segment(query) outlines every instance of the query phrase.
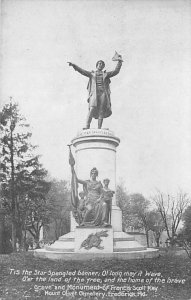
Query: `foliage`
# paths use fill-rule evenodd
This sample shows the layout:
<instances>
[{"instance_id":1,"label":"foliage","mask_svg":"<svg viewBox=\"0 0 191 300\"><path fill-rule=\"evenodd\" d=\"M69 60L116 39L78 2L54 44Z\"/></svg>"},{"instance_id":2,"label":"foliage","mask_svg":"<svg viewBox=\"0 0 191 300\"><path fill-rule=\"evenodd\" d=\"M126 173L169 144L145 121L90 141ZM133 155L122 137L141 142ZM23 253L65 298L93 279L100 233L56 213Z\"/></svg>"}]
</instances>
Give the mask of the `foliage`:
<instances>
[{"instance_id":1,"label":"foliage","mask_svg":"<svg viewBox=\"0 0 191 300\"><path fill-rule=\"evenodd\" d=\"M178 241L186 252L189 258L191 259L191 206L188 206L185 211L183 215L182 222L183 220L183 227L179 233L177 238L178 240Z\"/></svg>"},{"instance_id":2,"label":"foliage","mask_svg":"<svg viewBox=\"0 0 191 300\"><path fill-rule=\"evenodd\" d=\"M1 178L2 184L1 195L4 206L6 209L6 214L10 216L12 225L12 245L15 250L16 236L22 241L22 230L26 231L29 227L34 225L31 221L35 221L36 225L39 222L43 223L48 221L47 219L43 218L44 214L45 196L51 186L45 179L47 175L47 171L42 166L39 161L39 156L35 154L36 146L32 145L31 140L32 133L28 131L29 125L24 117L21 115L18 104L11 101L3 107L1 114L1 128L2 132L1 139L1 171ZM29 225L29 219L30 221L30 226Z\"/></svg>"},{"instance_id":3,"label":"foliage","mask_svg":"<svg viewBox=\"0 0 191 300\"><path fill-rule=\"evenodd\" d=\"M123 230L127 230L131 227L136 230L141 231L139 230L144 230L146 234L147 244L149 248L149 237L148 233L150 229L149 225L151 216L149 212L149 207L150 203L147 199L146 200L142 194L128 194L124 185L122 181L117 187L116 192L116 197L118 204L122 211L122 220Z\"/></svg>"},{"instance_id":4,"label":"foliage","mask_svg":"<svg viewBox=\"0 0 191 300\"><path fill-rule=\"evenodd\" d=\"M162 233L165 229L165 226L162 218L160 213L156 210L153 210L148 213L148 223L149 229L153 232L157 247L161 246L160 245L160 238Z\"/></svg>"},{"instance_id":5,"label":"foliage","mask_svg":"<svg viewBox=\"0 0 191 300\"><path fill-rule=\"evenodd\" d=\"M184 237L187 242L191 242L191 206L188 206L183 215L183 231Z\"/></svg>"},{"instance_id":6,"label":"foliage","mask_svg":"<svg viewBox=\"0 0 191 300\"><path fill-rule=\"evenodd\" d=\"M122 212L122 224L123 230L124 230L130 226L129 214L130 208L130 198L126 189L123 182L122 181L117 185L116 190L116 196L117 204L120 208Z\"/></svg>"},{"instance_id":7,"label":"foliage","mask_svg":"<svg viewBox=\"0 0 191 300\"><path fill-rule=\"evenodd\" d=\"M70 214L71 208L70 193L69 189L68 184L66 181L62 180L59 181L55 179L54 178L51 182L51 188L47 195L47 201L49 204L51 208L51 225L54 229L55 237L55 239L57 239L62 235L70 231Z\"/></svg>"},{"instance_id":8,"label":"foliage","mask_svg":"<svg viewBox=\"0 0 191 300\"><path fill-rule=\"evenodd\" d=\"M130 212L132 216L133 214L133 222L132 224L136 230L137 229L147 228L147 216L149 204L150 204L148 200L146 200L142 194L138 194L138 193L136 194L131 194L130 197Z\"/></svg>"},{"instance_id":9,"label":"foliage","mask_svg":"<svg viewBox=\"0 0 191 300\"><path fill-rule=\"evenodd\" d=\"M131 194L130 197L130 207L131 221L132 219L131 224L134 228L139 230L143 229L145 232L147 241L147 245L149 248L149 238L148 233L150 229L149 224L149 207L150 203L147 199L146 200L142 194Z\"/></svg>"}]
</instances>

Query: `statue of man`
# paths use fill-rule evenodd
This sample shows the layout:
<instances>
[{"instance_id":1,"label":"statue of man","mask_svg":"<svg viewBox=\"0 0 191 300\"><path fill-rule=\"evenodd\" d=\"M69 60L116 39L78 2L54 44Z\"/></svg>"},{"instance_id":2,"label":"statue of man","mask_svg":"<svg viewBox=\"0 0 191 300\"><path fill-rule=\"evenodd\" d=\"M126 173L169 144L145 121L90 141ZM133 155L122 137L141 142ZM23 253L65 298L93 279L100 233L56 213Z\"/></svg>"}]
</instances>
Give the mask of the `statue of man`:
<instances>
[{"instance_id":1,"label":"statue of man","mask_svg":"<svg viewBox=\"0 0 191 300\"><path fill-rule=\"evenodd\" d=\"M77 71L81 74L89 78L89 82L87 87L89 94L88 98L89 108L85 129L89 129L91 124L92 118L98 119L98 126L99 130L102 127L103 119L109 117L112 113L111 109L110 94L110 78L118 74L121 68L122 64L122 59L121 55L115 55L114 60L118 61L115 70L108 72L104 70L105 65L104 61L100 60L96 63L96 71L87 71L68 61L70 67L71 66Z\"/></svg>"}]
</instances>

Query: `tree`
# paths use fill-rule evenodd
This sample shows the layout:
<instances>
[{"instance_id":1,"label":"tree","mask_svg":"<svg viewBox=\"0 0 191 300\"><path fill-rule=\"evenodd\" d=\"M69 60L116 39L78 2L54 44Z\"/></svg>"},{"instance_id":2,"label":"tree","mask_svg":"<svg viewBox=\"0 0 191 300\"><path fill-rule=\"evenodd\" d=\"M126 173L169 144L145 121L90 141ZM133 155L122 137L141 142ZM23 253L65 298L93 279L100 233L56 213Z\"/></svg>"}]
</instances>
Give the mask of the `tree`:
<instances>
[{"instance_id":1,"label":"tree","mask_svg":"<svg viewBox=\"0 0 191 300\"><path fill-rule=\"evenodd\" d=\"M70 192L69 190L67 181L61 180L59 181L55 179L54 178L51 182L51 188L47 196L47 200L49 204L52 208L51 213L51 219L53 227L54 227L55 237L57 239L62 235L69 232L70 230L70 213L71 209Z\"/></svg>"},{"instance_id":2,"label":"tree","mask_svg":"<svg viewBox=\"0 0 191 300\"><path fill-rule=\"evenodd\" d=\"M117 187L116 192L116 197L118 204L122 211L122 220L123 230L125 230L131 226L135 229L140 230L140 229L144 229L146 234L147 244L149 248L149 229L150 231L149 224L149 206L150 202L143 197L143 195L139 194L133 194L129 195L126 190L122 181Z\"/></svg>"},{"instance_id":3,"label":"tree","mask_svg":"<svg viewBox=\"0 0 191 300\"><path fill-rule=\"evenodd\" d=\"M153 232L157 247L161 246L160 245L160 238L162 233L165 229L165 226L162 218L160 213L156 210L153 210L149 212L148 217L148 225L149 229Z\"/></svg>"},{"instance_id":4,"label":"tree","mask_svg":"<svg viewBox=\"0 0 191 300\"><path fill-rule=\"evenodd\" d=\"M39 161L39 156L34 153L36 146L31 144L31 139L32 133L28 131L29 125L21 114L17 103L13 103L12 100L3 107L1 114L1 127L2 133L0 141L1 141L1 177L2 185L1 194L7 214L11 217L12 231L12 243L13 249L15 249L16 241L16 237L22 238L22 230L25 223L26 226L26 220L29 216L28 213L31 209L27 210L33 203L38 202L40 198L43 199L48 190L48 184L45 179L47 172L42 166Z\"/></svg>"},{"instance_id":5,"label":"tree","mask_svg":"<svg viewBox=\"0 0 191 300\"><path fill-rule=\"evenodd\" d=\"M122 224L123 230L124 230L129 227L130 223L130 198L126 189L123 182L121 180L120 184L117 185L116 192L116 197L117 203L120 208L122 212Z\"/></svg>"},{"instance_id":6,"label":"tree","mask_svg":"<svg viewBox=\"0 0 191 300\"><path fill-rule=\"evenodd\" d=\"M158 191L156 195L153 197L153 201L154 201L157 207L157 209L161 216L163 220L170 244L172 246L176 243L178 227L183 216L183 214L185 210L188 205L190 200L187 194L180 191L175 197L171 195L166 195L159 191Z\"/></svg>"},{"instance_id":7,"label":"tree","mask_svg":"<svg viewBox=\"0 0 191 300\"><path fill-rule=\"evenodd\" d=\"M183 240L191 244L191 206L188 206L183 214L182 220L183 222L183 227L180 232L178 236L178 237L182 242Z\"/></svg>"},{"instance_id":8,"label":"tree","mask_svg":"<svg viewBox=\"0 0 191 300\"><path fill-rule=\"evenodd\" d=\"M22 226L23 224L24 236L24 241L26 238L26 231L30 232L34 239L38 246L39 241L40 231L43 226L47 226L50 222L51 218L52 208L50 204L48 203L47 198L48 191L49 191L51 186L51 182L49 182L44 179L47 175L47 171L41 168L39 169L34 169L29 175L27 179L25 177L25 184L27 183L28 190L20 200L20 216L22 216L21 221ZM23 183L24 185L24 180Z\"/></svg>"},{"instance_id":9,"label":"tree","mask_svg":"<svg viewBox=\"0 0 191 300\"><path fill-rule=\"evenodd\" d=\"M150 203L147 199L146 200L142 194L133 194L131 195L130 196L130 211L132 218L132 226L136 229L144 229L145 231L147 243L148 248L149 246L149 229L150 231L149 222L149 207Z\"/></svg>"},{"instance_id":10,"label":"tree","mask_svg":"<svg viewBox=\"0 0 191 300\"><path fill-rule=\"evenodd\" d=\"M191 206L188 206L183 215L183 228L186 240L190 242L191 242Z\"/></svg>"},{"instance_id":11,"label":"tree","mask_svg":"<svg viewBox=\"0 0 191 300\"><path fill-rule=\"evenodd\" d=\"M186 209L184 213L183 214L182 220L183 222L183 227L178 234L178 241L183 248L186 252L189 258L191 259L191 205L189 205Z\"/></svg>"}]
</instances>

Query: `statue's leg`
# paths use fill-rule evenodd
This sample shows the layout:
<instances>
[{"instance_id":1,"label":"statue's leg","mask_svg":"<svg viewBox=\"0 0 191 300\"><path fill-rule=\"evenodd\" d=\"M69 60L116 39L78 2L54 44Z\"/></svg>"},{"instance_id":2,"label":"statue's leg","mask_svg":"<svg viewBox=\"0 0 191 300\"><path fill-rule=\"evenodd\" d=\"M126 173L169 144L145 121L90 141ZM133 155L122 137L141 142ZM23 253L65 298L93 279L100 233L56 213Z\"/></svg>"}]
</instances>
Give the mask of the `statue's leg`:
<instances>
[{"instance_id":1,"label":"statue's leg","mask_svg":"<svg viewBox=\"0 0 191 300\"><path fill-rule=\"evenodd\" d=\"M109 224L109 216L108 212L109 214L108 207L107 203L104 202L102 206L102 219L101 224L102 222L103 226L108 226Z\"/></svg>"},{"instance_id":2,"label":"statue's leg","mask_svg":"<svg viewBox=\"0 0 191 300\"><path fill-rule=\"evenodd\" d=\"M98 118L98 129L101 129L103 121L103 118Z\"/></svg>"},{"instance_id":3,"label":"statue's leg","mask_svg":"<svg viewBox=\"0 0 191 300\"><path fill-rule=\"evenodd\" d=\"M94 107L91 107L88 113L87 120L86 121L86 125L85 129L91 128L90 127L90 126L92 119L93 115Z\"/></svg>"},{"instance_id":4,"label":"statue's leg","mask_svg":"<svg viewBox=\"0 0 191 300\"><path fill-rule=\"evenodd\" d=\"M101 129L103 123L103 119L105 106L105 93L103 92L99 97L99 109L98 124L98 129Z\"/></svg>"},{"instance_id":5,"label":"statue's leg","mask_svg":"<svg viewBox=\"0 0 191 300\"><path fill-rule=\"evenodd\" d=\"M92 220L91 221L92 209L94 208L90 207L88 208L87 209L85 212L82 223L80 224L83 225L84 225L85 222L91 222Z\"/></svg>"}]
</instances>

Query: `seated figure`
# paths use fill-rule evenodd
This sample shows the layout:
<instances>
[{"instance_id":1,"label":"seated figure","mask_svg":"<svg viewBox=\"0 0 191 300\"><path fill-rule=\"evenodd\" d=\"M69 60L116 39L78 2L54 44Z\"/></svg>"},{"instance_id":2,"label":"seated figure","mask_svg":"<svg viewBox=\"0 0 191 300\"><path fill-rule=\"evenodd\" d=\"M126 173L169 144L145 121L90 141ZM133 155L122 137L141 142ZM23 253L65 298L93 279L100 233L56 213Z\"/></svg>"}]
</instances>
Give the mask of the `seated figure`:
<instances>
[{"instance_id":1,"label":"seated figure","mask_svg":"<svg viewBox=\"0 0 191 300\"><path fill-rule=\"evenodd\" d=\"M105 226L109 225L108 220L109 222L109 206L107 202L108 199L104 196L104 191L102 183L99 181L97 181L98 171L96 168L93 168L90 173L90 180L85 180L77 179L78 183L83 184L83 187L86 195L85 206L85 211L83 216L83 220L80 225L81 226Z\"/></svg>"}]
</instances>

